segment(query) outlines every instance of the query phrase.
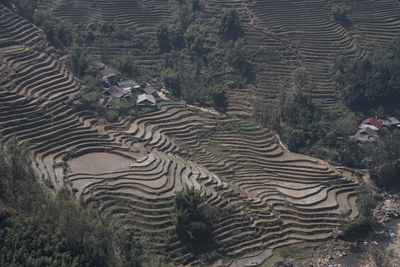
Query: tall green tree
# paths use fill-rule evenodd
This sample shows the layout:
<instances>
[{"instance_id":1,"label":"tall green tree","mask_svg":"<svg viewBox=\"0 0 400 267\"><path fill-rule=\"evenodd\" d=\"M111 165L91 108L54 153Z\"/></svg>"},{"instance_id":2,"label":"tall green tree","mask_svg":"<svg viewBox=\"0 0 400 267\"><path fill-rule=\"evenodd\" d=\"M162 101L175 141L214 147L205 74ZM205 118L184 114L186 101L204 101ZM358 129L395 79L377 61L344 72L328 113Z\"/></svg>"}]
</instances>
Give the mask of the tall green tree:
<instances>
[{"instance_id":1,"label":"tall green tree","mask_svg":"<svg viewBox=\"0 0 400 267\"><path fill-rule=\"evenodd\" d=\"M385 134L379 139L377 143L369 146L369 156L370 162L369 162L371 177L375 180L377 184L385 187L400 186L400 130L394 130Z\"/></svg>"},{"instance_id":2,"label":"tall green tree","mask_svg":"<svg viewBox=\"0 0 400 267\"><path fill-rule=\"evenodd\" d=\"M225 10L222 16L219 21L218 25L219 29L219 33L226 39L233 40L237 38L241 33L241 30L239 18L237 13L235 9L227 9L229 10Z\"/></svg>"},{"instance_id":3,"label":"tall green tree","mask_svg":"<svg viewBox=\"0 0 400 267\"><path fill-rule=\"evenodd\" d=\"M204 200L201 195L201 191L196 190L192 187L190 188L186 186L182 191L176 193L173 210L173 221L178 237L186 244L188 248L192 250L196 253L206 251L210 249L214 246L212 225L209 220L205 217L200 208L200 205Z\"/></svg>"}]
</instances>

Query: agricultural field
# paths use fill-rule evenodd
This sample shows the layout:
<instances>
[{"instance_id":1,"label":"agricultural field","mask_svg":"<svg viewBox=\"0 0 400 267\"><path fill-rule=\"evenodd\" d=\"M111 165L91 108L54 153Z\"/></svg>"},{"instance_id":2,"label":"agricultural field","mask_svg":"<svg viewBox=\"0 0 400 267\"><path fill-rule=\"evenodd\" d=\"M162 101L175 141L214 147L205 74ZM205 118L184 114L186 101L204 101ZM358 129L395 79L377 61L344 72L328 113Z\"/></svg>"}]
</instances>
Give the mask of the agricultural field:
<instances>
[{"instance_id":1,"label":"agricultural field","mask_svg":"<svg viewBox=\"0 0 400 267\"><path fill-rule=\"evenodd\" d=\"M178 101L162 100L156 108L131 116L121 116L114 122L109 122L92 110L73 107L69 101L79 96L86 86L80 77L71 71L67 60L68 52L63 54L49 43L45 31L10 8L0 4L0 141L3 147L14 141L28 148L33 170L41 182L53 192L65 187L82 199L90 210L98 210L102 217L117 222L125 229L135 229L137 238L144 234L153 242L155 253L168 257L171 264L204 265L204 259L186 247L176 234L172 211L177 192L189 187L200 191L205 205L214 211L211 223L214 236L215 266L259 265L270 257L274 250L293 245L331 240L345 221L360 217L356 203L359 178L348 170L336 168L324 160L290 152L275 133L255 122L255 112L268 112L281 104L284 98L295 91L293 76L300 68L306 78L302 88L318 107L340 114L347 110L335 87L334 64L338 56L361 57L380 44L384 44L400 35L400 3L394 0L342 1L349 9L346 20L351 26L336 20L332 14L332 7L337 1L320 1L256 0L252 1L200 0L202 11L200 18L210 30L226 9L235 9L240 22L243 41L251 51L267 51L265 58L257 55L250 59L255 71L253 80L241 87L227 90L227 112L212 112ZM36 10L81 31L83 37L92 24L99 21L111 23L115 29L124 29L132 36L123 41L117 38L87 45L90 60L112 62L112 58L132 57L137 67L156 74L166 56L157 49L157 33L159 25L173 21L176 14L171 3L164 0L93 0L40 0ZM135 40L143 40L140 48Z\"/></svg>"}]
</instances>

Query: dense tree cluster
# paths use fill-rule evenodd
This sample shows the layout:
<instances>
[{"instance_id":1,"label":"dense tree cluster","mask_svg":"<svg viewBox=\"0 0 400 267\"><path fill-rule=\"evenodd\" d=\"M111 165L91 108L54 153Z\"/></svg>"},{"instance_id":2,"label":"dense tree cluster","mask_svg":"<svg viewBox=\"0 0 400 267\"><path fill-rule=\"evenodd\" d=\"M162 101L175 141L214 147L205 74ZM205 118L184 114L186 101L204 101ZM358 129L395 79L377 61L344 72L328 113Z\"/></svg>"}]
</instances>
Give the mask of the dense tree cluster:
<instances>
[{"instance_id":1,"label":"dense tree cluster","mask_svg":"<svg viewBox=\"0 0 400 267\"><path fill-rule=\"evenodd\" d=\"M376 144L370 145L368 152L370 169L371 173L371 177L375 180L377 184L386 187L400 186L400 130L393 130L395 131L390 131L385 134L380 139Z\"/></svg>"},{"instance_id":2,"label":"dense tree cluster","mask_svg":"<svg viewBox=\"0 0 400 267\"><path fill-rule=\"evenodd\" d=\"M343 95L346 104L352 109L364 111L382 106L385 108L392 105L398 105L400 98L400 38L389 43L387 46L378 48L370 53L363 59L351 59L344 57L340 57L336 65L337 74L336 78L339 88Z\"/></svg>"},{"instance_id":3,"label":"dense tree cluster","mask_svg":"<svg viewBox=\"0 0 400 267\"><path fill-rule=\"evenodd\" d=\"M255 75L254 71L254 67L250 60L252 51L250 51L242 40L238 40L234 42L231 41L227 43L226 52L226 58L229 64L239 72L243 77L249 81L253 80Z\"/></svg>"},{"instance_id":4,"label":"dense tree cluster","mask_svg":"<svg viewBox=\"0 0 400 267\"><path fill-rule=\"evenodd\" d=\"M215 86L214 86L209 89L210 90L210 94L212 99L213 105L219 109L223 112L225 112L228 104L228 100L225 93L225 87L223 84L219 84Z\"/></svg>"},{"instance_id":5,"label":"dense tree cluster","mask_svg":"<svg viewBox=\"0 0 400 267\"><path fill-rule=\"evenodd\" d=\"M240 35L241 31L240 22L236 10L232 9L229 9L224 11L223 15L220 20L218 25L219 29L219 32L224 38L229 39L235 39Z\"/></svg>"},{"instance_id":6,"label":"dense tree cluster","mask_svg":"<svg viewBox=\"0 0 400 267\"><path fill-rule=\"evenodd\" d=\"M235 81L215 81L213 76L217 76L223 73L232 73L241 79L241 85L250 82L254 79L254 67L250 60L255 53L248 48L246 43L239 38L241 33L238 15L234 9L225 10L218 23L217 29L202 23L201 8L197 8L197 1L177 1L173 23L168 25L164 24L159 26L157 34L158 45L161 53L165 54L165 60L160 72L163 83L171 92L173 96L183 98L190 104L198 103L202 105L212 105L225 112L228 103L225 94L227 88L225 84L229 82L236 85L240 84ZM271 55L259 53L264 57L270 57ZM232 90L236 87L229 86ZM220 43L214 41L219 39Z\"/></svg>"},{"instance_id":7,"label":"dense tree cluster","mask_svg":"<svg viewBox=\"0 0 400 267\"><path fill-rule=\"evenodd\" d=\"M300 92L298 92L286 107L284 118L285 126L282 130L283 137L289 147L289 149L295 152L299 152L301 148L310 146L326 134L326 126L322 119L323 115L321 110L317 106L313 104L308 96Z\"/></svg>"}]
</instances>

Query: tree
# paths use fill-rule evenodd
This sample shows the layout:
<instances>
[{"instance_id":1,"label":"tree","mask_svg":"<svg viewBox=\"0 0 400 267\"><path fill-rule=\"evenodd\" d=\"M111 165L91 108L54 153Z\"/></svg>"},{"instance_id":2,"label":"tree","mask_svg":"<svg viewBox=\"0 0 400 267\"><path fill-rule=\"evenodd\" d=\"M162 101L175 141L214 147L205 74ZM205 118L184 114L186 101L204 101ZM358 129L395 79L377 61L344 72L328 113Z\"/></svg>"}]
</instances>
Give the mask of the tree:
<instances>
[{"instance_id":1,"label":"tree","mask_svg":"<svg viewBox=\"0 0 400 267\"><path fill-rule=\"evenodd\" d=\"M240 22L237 13L235 9L229 9L224 11L223 15L220 19L219 23L218 24L219 29L219 33L226 39L230 40L235 39L240 35L241 31Z\"/></svg>"},{"instance_id":2,"label":"tree","mask_svg":"<svg viewBox=\"0 0 400 267\"><path fill-rule=\"evenodd\" d=\"M138 75L139 74L139 70L135 63L132 55L128 54L120 57L115 60L114 61L114 65L118 68L116 69L120 70L123 75L127 77L130 77L134 75Z\"/></svg>"},{"instance_id":3,"label":"tree","mask_svg":"<svg viewBox=\"0 0 400 267\"><path fill-rule=\"evenodd\" d=\"M368 152L370 160L369 166L370 168L371 177L375 180L378 185L386 187L396 186L400 185L400 130L396 130L386 133L377 143L368 147Z\"/></svg>"},{"instance_id":4,"label":"tree","mask_svg":"<svg viewBox=\"0 0 400 267\"><path fill-rule=\"evenodd\" d=\"M400 38L391 42L387 46L376 49L363 58L350 59L346 57L339 57L335 67L337 71L336 79L339 89L343 96L345 102L351 109L367 111L372 108L376 108L381 105L385 108L392 105L396 105L400 100L400 73Z\"/></svg>"},{"instance_id":5,"label":"tree","mask_svg":"<svg viewBox=\"0 0 400 267\"><path fill-rule=\"evenodd\" d=\"M157 38L160 49L160 52L163 53L169 52L172 50L178 50L183 48L184 46L184 40L183 33L182 29L174 25L169 26L165 24L162 24L158 29L157 34Z\"/></svg>"},{"instance_id":6,"label":"tree","mask_svg":"<svg viewBox=\"0 0 400 267\"><path fill-rule=\"evenodd\" d=\"M288 144L290 151L298 152L305 147L309 147L326 134L326 128L322 119L322 112L317 106L313 104L310 97L300 91L293 96L293 97L284 107L285 110L283 120L286 125L283 129L283 137Z\"/></svg>"},{"instance_id":7,"label":"tree","mask_svg":"<svg viewBox=\"0 0 400 267\"><path fill-rule=\"evenodd\" d=\"M183 190L177 193L174 199L173 216L173 222L178 236L187 246L190 249L197 253L209 250L214 246L212 225L203 213L201 212L200 205L204 200L201 195L201 191L185 186Z\"/></svg>"},{"instance_id":8,"label":"tree","mask_svg":"<svg viewBox=\"0 0 400 267\"><path fill-rule=\"evenodd\" d=\"M234 42L227 50L226 54L226 58L231 66L233 67L245 77L246 79L251 80L254 78L253 66L250 62L249 60L250 56L250 52L245 43L240 40Z\"/></svg>"},{"instance_id":9,"label":"tree","mask_svg":"<svg viewBox=\"0 0 400 267\"><path fill-rule=\"evenodd\" d=\"M147 264L149 264L145 266L154 266L152 260L151 256L149 253L151 246L147 237L143 235L139 238L138 238L134 229L127 229L119 228L115 233L114 237L114 241L120 251L119 257L121 258L122 262L121 266L132 267L138 267Z\"/></svg>"},{"instance_id":10,"label":"tree","mask_svg":"<svg viewBox=\"0 0 400 267\"><path fill-rule=\"evenodd\" d=\"M18 140L14 137L9 140L6 146L6 152L3 156L2 168L1 169L3 172L2 183L8 189L3 192L10 199L17 200L18 195L21 202L25 195L26 194L19 194L16 192L20 191L21 187L26 186L27 183L24 183L24 179L29 178L29 185L33 177L31 170L28 176L28 170L30 170L31 160L29 157L28 152L26 145L18 144Z\"/></svg>"},{"instance_id":11,"label":"tree","mask_svg":"<svg viewBox=\"0 0 400 267\"><path fill-rule=\"evenodd\" d=\"M194 24L189 27L186 31L184 35L185 42L186 46L190 52L193 56L200 56L204 54L207 50L206 41L207 33L206 29L202 26L198 24Z\"/></svg>"},{"instance_id":12,"label":"tree","mask_svg":"<svg viewBox=\"0 0 400 267\"><path fill-rule=\"evenodd\" d=\"M161 77L165 86L169 89L170 89L173 96L180 97L181 95L181 82L179 76L175 72L174 70L170 68L165 68L161 73Z\"/></svg>"},{"instance_id":13,"label":"tree","mask_svg":"<svg viewBox=\"0 0 400 267\"><path fill-rule=\"evenodd\" d=\"M72 48L71 54L69 58L69 64L73 72L80 77L83 77L86 73L89 66L88 52L86 49L79 47L76 46Z\"/></svg>"},{"instance_id":14,"label":"tree","mask_svg":"<svg viewBox=\"0 0 400 267\"><path fill-rule=\"evenodd\" d=\"M296 69L293 74L293 78L295 87L299 90L304 89L305 85L306 87L307 79L307 74L305 70L306 69L300 68L296 68Z\"/></svg>"},{"instance_id":15,"label":"tree","mask_svg":"<svg viewBox=\"0 0 400 267\"><path fill-rule=\"evenodd\" d=\"M117 121L119 115L118 111L114 110L107 110L105 114L106 115L106 119L111 122L113 122Z\"/></svg>"},{"instance_id":16,"label":"tree","mask_svg":"<svg viewBox=\"0 0 400 267\"><path fill-rule=\"evenodd\" d=\"M340 3L332 5L331 9L334 19L340 23L344 26L349 26L351 23L348 18L347 16L350 9L347 5L342 3Z\"/></svg>"},{"instance_id":17,"label":"tree","mask_svg":"<svg viewBox=\"0 0 400 267\"><path fill-rule=\"evenodd\" d=\"M209 92L211 96L212 100L214 106L220 109L221 109L221 111L225 112L228 104L228 100L225 93L225 89L224 85L220 84L215 86L214 86L209 89Z\"/></svg>"},{"instance_id":18,"label":"tree","mask_svg":"<svg viewBox=\"0 0 400 267\"><path fill-rule=\"evenodd\" d=\"M9 178L8 180L9 172L9 168L7 164L6 163L5 158L4 151L0 151L0 196L2 196L6 194L9 190Z\"/></svg>"}]
</instances>

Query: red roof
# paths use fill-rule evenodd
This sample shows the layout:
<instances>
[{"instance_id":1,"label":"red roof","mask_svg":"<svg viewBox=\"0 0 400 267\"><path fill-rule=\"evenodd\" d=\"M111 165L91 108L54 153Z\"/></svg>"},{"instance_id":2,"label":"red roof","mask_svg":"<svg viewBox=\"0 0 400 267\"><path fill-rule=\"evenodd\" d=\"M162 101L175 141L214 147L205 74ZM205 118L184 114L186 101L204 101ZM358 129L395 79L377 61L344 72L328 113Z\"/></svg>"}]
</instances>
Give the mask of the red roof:
<instances>
[{"instance_id":1,"label":"red roof","mask_svg":"<svg viewBox=\"0 0 400 267\"><path fill-rule=\"evenodd\" d=\"M384 128L382 123L377 120L378 119L372 118L367 118L369 119L365 119L364 122L363 120L361 124L369 124L374 126L380 129L383 129Z\"/></svg>"}]
</instances>

